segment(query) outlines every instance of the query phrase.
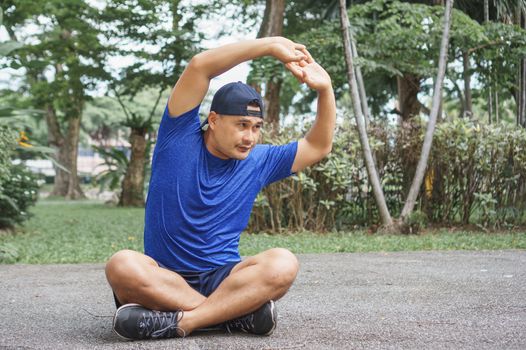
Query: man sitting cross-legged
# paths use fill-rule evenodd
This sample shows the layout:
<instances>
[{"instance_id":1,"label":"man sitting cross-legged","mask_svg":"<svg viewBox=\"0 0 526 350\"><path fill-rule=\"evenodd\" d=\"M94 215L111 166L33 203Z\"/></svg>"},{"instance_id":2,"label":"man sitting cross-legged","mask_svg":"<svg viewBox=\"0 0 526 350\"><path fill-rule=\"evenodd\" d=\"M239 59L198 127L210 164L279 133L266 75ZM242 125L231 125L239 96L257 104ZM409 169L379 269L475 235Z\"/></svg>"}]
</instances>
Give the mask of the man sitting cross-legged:
<instances>
[{"instance_id":1,"label":"man sitting cross-legged","mask_svg":"<svg viewBox=\"0 0 526 350\"><path fill-rule=\"evenodd\" d=\"M247 225L254 200L262 188L320 161L331 151L335 118L335 101L330 78L324 69L314 61L304 46L281 37L272 37L236 43L205 51L193 57L174 87L160 125L152 163L152 171L146 207L144 236L145 254L127 250L116 252L107 263L106 276L113 290L118 308L114 317L113 328L118 335L128 339L166 338L189 335L194 330L218 326L228 331L239 330L256 334L272 334L276 325L276 312L274 301L285 295L295 279L298 271L298 261L290 251L282 248L271 249L241 261L238 249L240 234ZM253 88L240 82L227 84L216 92L206 121L201 125L198 116L199 107L208 89L211 79L242 62L266 55L272 56L281 61L293 75L318 93L317 119L307 134L298 141L279 146L257 144L263 122L264 107L261 97ZM201 131L204 124L208 124L206 131Z\"/></svg>"}]
</instances>

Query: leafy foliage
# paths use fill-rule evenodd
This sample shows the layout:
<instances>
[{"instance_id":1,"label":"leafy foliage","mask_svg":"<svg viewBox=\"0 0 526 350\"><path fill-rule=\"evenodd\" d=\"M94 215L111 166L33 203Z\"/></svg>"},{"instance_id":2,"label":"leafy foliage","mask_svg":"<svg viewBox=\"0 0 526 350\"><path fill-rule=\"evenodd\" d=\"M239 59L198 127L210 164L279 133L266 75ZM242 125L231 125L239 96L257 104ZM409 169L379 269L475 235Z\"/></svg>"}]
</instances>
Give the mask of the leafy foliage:
<instances>
[{"instance_id":1,"label":"leafy foliage","mask_svg":"<svg viewBox=\"0 0 526 350\"><path fill-rule=\"evenodd\" d=\"M10 156L16 145L16 134L14 131L3 125L0 125L0 193L2 193L2 185L6 178L7 179L10 173L11 164L11 160Z\"/></svg>"},{"instance_id":2,"label":"leafy foliage","mask_svg":"<svg viewBox=\"0 0 526 350\"><path fill-rule=\"evenodd\" d=\"M434 169L440 169L436 174L436 186L433 190L432 204L429 217L434 221L446 221L453 222L460 219L465 223L473 220L487 226L505 227L516 224L522 224L526 219L524 215L526 206L526 158L524 152L526 148L526 132L520 129L516 130L510 127L481 125L473 122L457 120L452 123L438 125L437 130L435 148L432 155L431 163Z\"/></svg>"},{"instance_id":3,"label":"leafy foliage","mask_svg":"<svg viewBox=\"0 0 526 350\"><path fill-rule=\"evenodd\" d=\"M10 169L8 178L4 180L2 186L0 194L0 229L8 228L20 223L29 217L27 210L29 206L34 205L37 199L38 188L37 177L28 169L22 165L13 165Z\"/></svg>"},{"instance_id":4,"label":"leafy foliage","mask_svg":"<svg viewBox=\"0 0 526 350\"><path fill-rule=\"evenodd\" d=\"M12 124L17 122L16 118L21 114L27 114L34 111L17 110L11 106L0 105L0 110L0 216L0 229L10 228L28 218L27 208L36 202L38 186L35 176L23 165L12 165L11 158L17 146L16 129L13 129ZM0 43L0 57L3 57L12 51L22 46L22 44L11 41ZM32 146L26 143L25 135L21 133L18 143L19 145ZM0 249L0 255L10 255L8 250ZM3 13L0 7L0 27L3 22ZM37 152L48 151L44 149L36 149Z\"/></svg>"},{"instance_id":5,"label":"leafy foliage","mask_svg":"<svg viewBox=\"0 0 526 350\"><path fill-rule=\"evenodd\" d=\"M17 224L21 223L29 217L27 210L29 206L34 205L37 199L38 183L38 179L24 164L12 165L12 158L17 154L19 159L26 155L31 154L35 155L46 156L54 151L45 147L30 144L24 133L18 133L13 130L20 130L21 127L18 121L11 115L4 116L0 120L0 229L12 228Z\"/></svg>"},{"instance_id":6,"label":"leafy foliage","mask_svg":"<svg viewBox=\"0 0 526 350\"><path fill-rule=\"evenodd\" d=\"M477 224L485 227L508 228L526 224L526 131L503 126L481 125L476 122L461 119L437 125L425 181L422 186L417 213L405 223L414 233L428 223ZM265 189L255 203L250 230L255 231L311 230L316 231L348 229L357 225L372 225L377 223L378 215L366 174L356 131L352 125L344 125L337 130L332 153L319 164ZM404 162L408 154L416 156L420 151L425 129L422 122L415 122L413 132L402 134L403 130L371 124L369 130L371 147L374 151L389 210L394 215L399 215L405 197L404 180L407 166ZM273 141L279 144L298 137L304 132L289 130L289 137L282 137Z\"/></svg>"},{"instance_id":7,"label":"leafy foliage","mask_svg":"<svg viewBox=\"0 0 526 350\"><path fill-rule=\"evenodd\" d=\"M125 174L128 168L130 160L128 150L123 148L117 148L113 147L107 148L103 146L93 146L93 148L103 159L103 163L98 166L106 168L96 176L95 180L99 187L101 192L107 189L114 191L120 189ZM147 161L144 166L145 183L148 183L151 167L149 162ZM149 156L152 143L151 142L147 142L146 154Z\"/></svg>"},{"instance_id":8,"label":"leafy foliage","mask_svg":"<svg viewBox=\"0 0 526 350\"><path fill-rule=\"evenodd\" d=\"M93 146L94 150L101 155L104 161L100 166L107 168L96 176L96 180L100 186L100 192L107 188L111 190L115 190L119 188L128 166L129 161L125 149L111 148L107 149L99 146Z\"/></svg>"},{"instance_id":9,"label":"leafy foliage","mask_svg":"<svg viewBox=\"0 0 526 350\"><path fill-rule=\"evenodd\" d=\"M396 76L411 74L421 78L422 92L427 93L431 89L432 79L436 74L436 70L441 32L443 11L441 7L388 0L374 0L359 4L352 5L349 10L349 17L359 56L356 65L361 67L364 77L366 90L373 116L384 116L391 113L388 102L397 96ZM452 60L462 58L462 52L468 52L476 67L469 72L474 75L479 84L474 92L475 98L486 90L491 85L494 90L496 84L502 100L510 98L516 82L516 68L520 58L526 55L526 32L519 27L507 24L491 22L483 25L478 23L460 10L454 10L451 27L449 56ZM341 97L348 90L345 65L338 21L320 21L317 25L297 32L294 39L307 45L313 55L331 75L337 96ZM462 78L462 74L457 65L450 65L447 76L452 83ZM310 94L301 102L311 101L316 95ZM449 96L457 93L449 90Z\"/></svg>"}]
</instances>

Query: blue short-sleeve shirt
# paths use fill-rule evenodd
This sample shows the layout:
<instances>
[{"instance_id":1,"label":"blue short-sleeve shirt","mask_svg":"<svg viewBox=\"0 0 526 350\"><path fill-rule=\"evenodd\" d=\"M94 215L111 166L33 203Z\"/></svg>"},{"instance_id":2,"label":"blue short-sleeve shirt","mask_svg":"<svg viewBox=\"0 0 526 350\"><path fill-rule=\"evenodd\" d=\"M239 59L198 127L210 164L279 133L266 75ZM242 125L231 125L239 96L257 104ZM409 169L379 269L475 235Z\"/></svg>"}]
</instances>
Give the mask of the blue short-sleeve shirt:
<instances>
[{"instance_id":1,"label":"blue short-sleeve shirt","mask_svg":"<svg viewBox=\"0 0 526 350\"><path fill-rule=\"evenodd\" d=\"M291 175L291 170L297 149L297 141L282 146L256 145L245 160L228 159L224 160L216 157L207 150L199 121L198 106L176 118L170 117L166 107L160 126L152 163L152 172L146 205L144 238L145 254L153 258L164 266L179 271L206 271L228 263L240 261L238 246L240 235L247 225L255 198L261 189L267 185Z\"/></svg>"}]
</instances>

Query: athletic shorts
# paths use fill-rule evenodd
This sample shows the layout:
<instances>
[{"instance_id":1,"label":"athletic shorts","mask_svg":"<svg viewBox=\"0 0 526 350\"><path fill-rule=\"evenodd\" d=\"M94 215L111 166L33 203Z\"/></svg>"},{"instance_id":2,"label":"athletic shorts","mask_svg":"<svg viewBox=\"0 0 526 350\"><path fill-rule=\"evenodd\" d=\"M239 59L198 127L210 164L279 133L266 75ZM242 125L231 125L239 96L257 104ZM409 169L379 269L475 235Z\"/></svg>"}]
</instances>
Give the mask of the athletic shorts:
<instances>
[{"instance_id":1,"label":"athletic shorts","mask_svg":"<svg viewBox=\"0 0 526 350\"><path fill-rule=\"evenodd\" d=\"M234 266L240 262L234 262L203 272L179 271L168 268L158 262L158 266L174 272L183 277L190 286L205 297L207 297L214 292L221 283L230 273ZM114 298L117 309L122 305L117 299L114 293Z\"/></svg>"}]
</instances>

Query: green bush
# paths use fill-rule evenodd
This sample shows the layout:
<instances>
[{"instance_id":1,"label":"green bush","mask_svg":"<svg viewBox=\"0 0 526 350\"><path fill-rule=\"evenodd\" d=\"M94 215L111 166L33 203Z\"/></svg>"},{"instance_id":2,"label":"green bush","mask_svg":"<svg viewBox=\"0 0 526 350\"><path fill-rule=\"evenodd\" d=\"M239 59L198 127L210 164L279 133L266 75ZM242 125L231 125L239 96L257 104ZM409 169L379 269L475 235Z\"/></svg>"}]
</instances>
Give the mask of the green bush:
<instances>
[{"instance_id":1,"label":"green bush","mask_svg":"<svg viewBox=\"0 0 526 350\"><path fill-rule=\"evenodd\" d=\"M521 225L523 218L514 214L510 217L508 208L515 208L523 212L526 207L526 131L510 127L477 124L469 121L454 121L456 122L440 125L437 129L436 151L432 153L431 162L435 171L433 194L432 220L454 222L459 220L464 223L473 222L485 225L506 226L510 223Z\"/></svg>"},{"instance_id":2,"label":"green bush","mask_svg":"<svg viewBox=\"0 0 526 350\"><path fill-rule=\"evenodd\" d=\"M37 176L21 164L11 166L9 170L9 177L5 179L2 186L2 190L0 198L0 229L9 228L26 220L29 216L27 210L29 206L34 205L37 199L38 187Z\"/></svg>"},{"instance_id":3,"label":"green bush","mask_svg":"<svg viewBox=\"0 0 526 350\"><path fill-rule=\"evenodd\" d=\"M2 193L1 189L3 181L8 178L11 165L11 154L16 144L16 138L15 133L6 126L0 124L0 193Z\"/></svg>"},{"instance_id":4,"label":"green bush","mask_svg":"<svg viewBox=\"0 0 526 350\"><path fill-rule=\"evenodd\" d=\"M480 125L473 121L459 119L452 122L443 122L437 125L425 179L422 185L416 208L417 212L408 224L413 232L425 226L427 222L443 224L475 224L485 227L508 228L526 224L526 130L496 125ZM320 163L296 175L267 187L256 200L249 228L251 232L293 230L331 231L378 223L378 214L365 169L361 148L355 126L350 123L339 127L335 135L332 153ZM418 161L425 130L425 123L416 120L410 124L399 127L369 124L368 132L389 209L393 217L399 216ZM305 125L305 130L285 129L280 137L265 142L280 144L300 138L309 126Z\"/></svg>"},{"instance_id":5,"label":"green bush","mask_svg":"<svg viewBox=\"0 0 526 350\"><path fill-rule=\"evenodd\" d=\"M416 210L411 213L405 218L404 223L404 233L409 234L418 234L422 228L426 227L428 220L426 214L419 210Z\"/></svg>"}]
</instances>

